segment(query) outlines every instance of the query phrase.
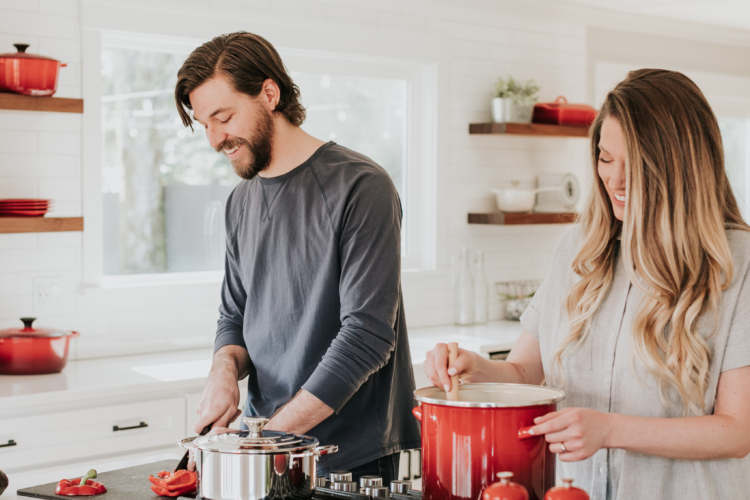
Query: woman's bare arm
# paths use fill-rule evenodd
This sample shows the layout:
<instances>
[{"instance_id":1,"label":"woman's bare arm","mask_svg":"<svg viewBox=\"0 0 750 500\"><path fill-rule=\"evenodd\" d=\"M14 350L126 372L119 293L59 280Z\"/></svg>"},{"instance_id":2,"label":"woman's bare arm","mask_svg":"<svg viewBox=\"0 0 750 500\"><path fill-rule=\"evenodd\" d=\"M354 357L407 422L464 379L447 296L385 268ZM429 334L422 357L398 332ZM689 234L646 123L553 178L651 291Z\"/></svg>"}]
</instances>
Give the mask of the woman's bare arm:
<instances>
[{"instance_id":1,"label":"woman's bare arm","mask_svg":"<svg viewBox=\"0 0 750 500\"><path fill-rule=\"evenodd\" d=\"M564 461L578 461L589 457L602 448L615 448L672 459L691 460L705 460L735 458L743 458L750 454L750 366L723 372L720 376L715 407L713 415L677 418L653 418L604 413L584 408L568 408L539 417L533 430L537 434L544 434L552 452L561 454L563 443L566 450L559 458Z\"/></svg>"},{"instance_id":2,"label":"woman's bare arm","mask_svg":"<svg viewBox=\"0 0 750 500\"><path fill-rule=\"evenodd\" d=\"M461 383L484 382L495 382L537 384L542 384L544 377L539 342L530 334L524 330L512 350L506 361L497 361L489 360L476 353L460 349L457 358L452 366L448 366L448 350L446 344L437 344L435 348L427 354L424 366L426 375L434 385L449 391L451 384L451 376L458 374Z\"/></svg>"}]
</instances>

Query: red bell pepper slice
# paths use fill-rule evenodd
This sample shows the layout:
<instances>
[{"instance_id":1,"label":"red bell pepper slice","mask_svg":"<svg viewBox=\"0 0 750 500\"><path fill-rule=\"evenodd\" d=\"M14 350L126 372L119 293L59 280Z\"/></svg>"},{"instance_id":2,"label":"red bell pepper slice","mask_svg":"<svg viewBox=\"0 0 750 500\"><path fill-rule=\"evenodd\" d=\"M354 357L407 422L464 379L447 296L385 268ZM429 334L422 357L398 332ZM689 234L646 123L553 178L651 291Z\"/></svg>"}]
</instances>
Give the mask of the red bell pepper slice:
<instances>
[{"instance_id":1,"label":"red bell pepper slice","mask_svg":"<svg viewBox=\"0 0 750 500\"><path fill-rule=\"evenodd\" d=\"M63 479L58 482L55 491L57 495L70 496L91 496L101 494L107 491L104 485L90 478L96 477L96 471L92 469L82 478L70 479Z\"/></svg>"},{"instance_id":2,"label":"red bell pepper slice","mask_svg":"<svg viewBox=\"0 0 750 500\"><path fill-rule=\"evenodd\" d=\"M197 488L197 476L194 471L181 470L172 472L162 471L156 475L159 477L149 476L149 480L152 484L151 488L157 495L175 497L188 493L192 493Z\"/></svg>"}]
</instances>

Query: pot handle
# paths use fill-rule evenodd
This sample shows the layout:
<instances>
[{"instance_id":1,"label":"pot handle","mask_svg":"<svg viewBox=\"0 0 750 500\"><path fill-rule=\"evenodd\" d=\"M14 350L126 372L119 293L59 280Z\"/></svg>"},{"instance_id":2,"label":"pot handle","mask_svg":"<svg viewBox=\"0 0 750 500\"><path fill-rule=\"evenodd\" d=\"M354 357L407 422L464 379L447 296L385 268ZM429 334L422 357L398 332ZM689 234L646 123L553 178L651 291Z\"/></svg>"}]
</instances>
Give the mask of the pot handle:
<instances>
[{"instance_id":1,"label":"pot handle","mask_svg":"<svg viewBox=\"0 0 750 500\"><path fill-rule=\"evenodd\" d=\"M196 445L192 442L196 439L201 436L195 436L187 438L178 441L178 445L188 450L197 448L196 447Z\"/></svg>"},{"instance_id":2,"label":"pot handle","mask_svg":"<svg viewBox=\"0 0 750 500\"><path fill-rule=\"evenodd\" d=\"M304 453L294 454L290 454L290 458L303 458L313 456L317 459L321 456L338 452L338 445L327 445L325 446L317 446L314 450Z\"/></svg>"},{"instance_id":3,"label":"pot handle","mask_svg":"<svg viewBox=\"0 0 750 500\"><path fill-rule=\"evenodd\" d=\"M79 332L75 331L71 331L69 336L68 337L72 338L76 338L81 336Z\"/></svg>"},{"instance_id":4,"label":"pot handle","mask_svg":"<svg viewBox=\"0 0 750 500\"><path fill-rule=\"evenodd\" d=\"M417 406L413 408L412 412L415 417L421 422L422 420L421 406Z\"/></svg>"},{"instance_id":5,"label":"pot handle","mask_svg":"<svg viewBox=\"0 0 750 500\"><path fill-rule=\"evenodd\" d=\"M530 430L535 426L529 426L519 429L518 434L518 439L521 440L527 439L535 437L539 437L539 436L530 432Z\"/></svg>"},{"instance_id":6,"label":"pot handle","mask_svg":"<svg viewBox=\"0 0 750 500\"><path fill-rule=\"evenodd\" d=\"M328 445L324 446L319 446L315 448L314 453L316 457L338 452L338 446L336 445Z\"/></svg>"}]
</instances>

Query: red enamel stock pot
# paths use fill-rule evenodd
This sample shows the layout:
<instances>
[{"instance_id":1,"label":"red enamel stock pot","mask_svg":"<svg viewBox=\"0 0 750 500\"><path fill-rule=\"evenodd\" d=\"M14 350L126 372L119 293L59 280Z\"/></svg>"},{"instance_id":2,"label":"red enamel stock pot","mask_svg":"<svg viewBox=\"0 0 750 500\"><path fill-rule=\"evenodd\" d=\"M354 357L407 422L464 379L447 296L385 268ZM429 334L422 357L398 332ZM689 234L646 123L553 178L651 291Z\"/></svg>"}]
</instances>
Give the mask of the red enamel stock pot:
<instances>
[{"instance_id":1,"label":"red enamel stock pot","mask_svg":"<svg viewBox=\"0 0 750 500\"><path fill-rule=\"evenodd\" d=\"M558 403L566 397L563 391L547 387L516 384L461 384L458 401L449 401L444 390L434 387L415 390L415 397L421 404L412 411L421 422L423 470L423 500L478 500L485 487L495 482L497 472L512 471L514 481L528 489L530 500L542 500L546 490L555 485L555 456L549 450L543 436L535 436L528 433L529 428L534 425L534 418L556 411Z\"/></svg>"},{"instance_id":2,"label":"red enamel stock pot","mask_svg":"<svg viewBox=\"0 0 750 500\"><path fill-rule=\"evenodd\" d=\"M59 68L67 65L54 59L26 52L29 44L14 44L18 52L0 54L0 92L13 92L27 95L40 96L51 96L56 92L57 88Z\"/></svg>"},{"instance_id":3,"label":"red enamel stock pot","mask_svg":"<svg viewBox=\"0 0 750 500\"><path fill-rule=\"evenodd\" d=\"M21 375L56 373L62 371L67 362L70 338L80 337L79 332L40 327L34 328L32 324L36 318L20 318L24 324L24 328L9 328L0 330L0 374Z\"/></svg>"}]
</instances>

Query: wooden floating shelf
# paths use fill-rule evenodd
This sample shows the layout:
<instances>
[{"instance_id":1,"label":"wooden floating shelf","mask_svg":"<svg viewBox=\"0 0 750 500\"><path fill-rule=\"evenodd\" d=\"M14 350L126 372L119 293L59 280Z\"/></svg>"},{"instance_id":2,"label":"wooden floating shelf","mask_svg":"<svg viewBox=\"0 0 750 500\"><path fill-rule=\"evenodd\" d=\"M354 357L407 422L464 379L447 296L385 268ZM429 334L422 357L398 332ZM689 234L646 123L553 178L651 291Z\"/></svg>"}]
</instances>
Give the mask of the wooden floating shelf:
<instances>
[{"instance_id":1,"label":"wooden floating shelf","mask_svg":"<svg viewBox=\"0 0 750 500\"><path fill-rule=\"evenodd\" d=\"M45 232L60 232L83 231L83 217L69 217L65 218L43 217L0 217L0 233L22 233Z\"/></svg>"},{"instance_id":2,"label":"wooden floating shelf","mask_svg":"<svg viewBox=\"0 0 750 500\"><path fill-rule=\"evenodd\" d=\"M546 124L495 123L473 123L469 125L469 134L502 134L559 137L588 137L588 127L565 126Z\"/></svg>"},{"instance_id":3,"label":"wooden floating shelf","mask_svg":"<svg viewBox=\"0 0 750 500\"><path fill-rule=\"evenodd\" d=\"M83 99L60 98L52 97L32 96L10 93L0 93L0 109L7 110L39 111L73 113L83 113Z\"/></svg>"},{"instance_id":4,"label":"wooden floating shelf","mask_svg":"<svg viewBox=\"0 0 750 500\"><path fill-rule=\"evenodd\" d=\"M511 213L496 212L492 213L468 213L468 224L503 225L547 224L560 224L575 223L578 214L574 213Z\"/></svg>"}]
</instances>

